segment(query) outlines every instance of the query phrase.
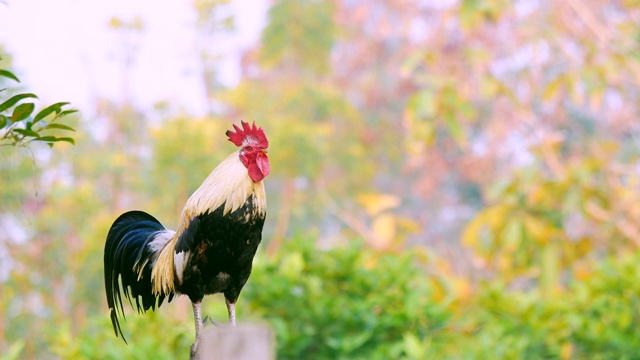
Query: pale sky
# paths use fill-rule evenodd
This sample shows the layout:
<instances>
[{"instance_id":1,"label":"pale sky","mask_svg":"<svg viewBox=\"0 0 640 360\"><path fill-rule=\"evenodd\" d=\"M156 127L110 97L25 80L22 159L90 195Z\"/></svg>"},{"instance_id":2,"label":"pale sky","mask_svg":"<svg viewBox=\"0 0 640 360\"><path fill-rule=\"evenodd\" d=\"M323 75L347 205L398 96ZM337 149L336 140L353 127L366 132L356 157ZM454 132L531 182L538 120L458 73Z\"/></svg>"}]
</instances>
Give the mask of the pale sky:
<instances>
[{"instance_id":1,"label":"pale sky","mask_svg":"<svg viewBox=\"0 0 640 360\"><path fill-rule=\"evenodd\" d=\"M27 90L38 94L45 104L65 100L91 117L92 103L96 97L106 97L120 101L124 87L122 38L107 25L113 16L128 22L137 16L141 18L145 27L138 41L140 45L128 88L137 105L144 110L151 108L155 102L164 100L193 114L202 114L205 108L201 84L197 79L198 67L195 50L194 24L196 16L189 0L0 0L0 42L13 57L14 70ZM234 86L239 80L238 60L242 50L256 43L265 24L269 0L235 0L230 11L235 15L236 31L214 46L223 56L220 66L221 79L227 86Z\"/></svg>"}]
</instances>

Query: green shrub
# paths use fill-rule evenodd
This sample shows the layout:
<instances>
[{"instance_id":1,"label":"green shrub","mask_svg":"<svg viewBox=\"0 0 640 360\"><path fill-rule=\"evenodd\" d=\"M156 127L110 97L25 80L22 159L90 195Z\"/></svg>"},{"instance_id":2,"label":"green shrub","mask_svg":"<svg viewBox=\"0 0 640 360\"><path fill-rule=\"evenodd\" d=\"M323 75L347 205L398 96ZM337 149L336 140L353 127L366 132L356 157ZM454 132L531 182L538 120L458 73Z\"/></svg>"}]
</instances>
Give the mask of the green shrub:
<instances>
[{"instance_id":1,"label":"green shrub","mask_svg":"<svg viewBox=\"0 0 640 360\"><path fill-rule=\"evenodd\" d=\"M345 247L324 251L316 250L312 241L296 240L290 242L275 259L260 258L243 296L254 315L267 320L277 332L279 359L383 359L394 358L423 359L427 358L448 359L640 359L640 254L606 260L598 265L586 281L570 280L565 290L559 290L551 296L544 296L535 283L530 289L516 291L496 282L480 285L471 300L466 303L456 297L442 278L430 275L410 252L381 254L355 243ZM444 296L436 296L436 289L444 289Z\"/></svg>"},{"instance_id":2,"label":"green shrub","mask_svg":"<svg viewBox=\"0 0 640 360\"><path fill-rule=\"evenodd\" d=\"M492 282L480 285L469 300L460 299L443 275L434 275L415 252L383 253L368 248L357 242L329 250L318 250L312 240L294 239L287 242L277 256L270 258L261 255L256 259L252 276L241 296L237 309L240 321L258 320L267 322L276 332L279 359L613 359L640 359L640 253L603 261L583 280L570 280L566 288L546 297L533 283L531 289L514 291L503 284ZM193 339L192 317L180 320L164 305L159 312L127 316L126 331L130 344L126 345L114 336L107 312L91 316L78 336L73 336L68 322L60 326L57 321L44 331L50 352L64 359L164 359L185 358ZM205 313L221 321L226 317L222 297L207 297ZM21 344L17 342L13 351L19 353Z\"/></svg>"},{"instance_id":3,"label":"green shrub","mask_svg":"<svg viewBox=\"0 0 640 360\"><path fill-rule=\"evenodd\" d=\"M403 254L381 253L373 251L356 242L344 247L323 251L316 248L313 240L297 239L289 242L274 259L260 258L255 265L252 277L242 296L248 302L252 312L270 323L277 333L278 359L381 359L398 358L406 353L406 336L421 338L435 334L446 324L449 314L446 301L435 301L434 282L439 280L431 277L420 267L418 259L409 252Z\"/></svg>"},{"instance_id":4,"label":"green shrub","mask_svg":"<svg viewBox=\"0 0 640 360\"><path fill-rule=\"evenodd\" d=\"M48 340L50 345L49 350L62 359L164 359L168 360L188 358L190 345L193 341L193 324L189 322L180 322L162 313L165 309L161 308L158 312L151 311L143 315L131 313L126 317L126 322L122 324L128 344L115 336L112 327L107 311L93 316L89 318L83 330L76 335L72 333L70 323L66 322L53 324L47 333L50 334Z\"/></svg>"},{"instance_id":5,"label":"green shrub","mask_svg":"<svg viewBox=\"0 0 640 360\"><path fill-rule=\"evenodd\" d=\"M484 359L488 357L506 359L514 358L533 359L640 359L640 266L640 253L622 258L611 258L599 264L588 279L581 281L572 279L565 290L560 290L551 296L544 297L538 287L525 291L510 291L504 286L494 282L480 288L473 300L460 314L456 314L452 322L454 331L446 333L436 342L441 345L432 353L438 358Z\"/></svg>"}]
</instances>

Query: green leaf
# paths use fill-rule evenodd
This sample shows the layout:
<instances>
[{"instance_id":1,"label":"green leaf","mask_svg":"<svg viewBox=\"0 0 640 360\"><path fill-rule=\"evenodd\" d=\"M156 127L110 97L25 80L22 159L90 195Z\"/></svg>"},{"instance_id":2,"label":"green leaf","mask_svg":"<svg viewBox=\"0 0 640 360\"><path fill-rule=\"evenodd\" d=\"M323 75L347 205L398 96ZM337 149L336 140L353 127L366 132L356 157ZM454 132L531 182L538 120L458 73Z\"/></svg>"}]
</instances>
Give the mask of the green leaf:
<instances>
[{"instance_id":1,"label":"green leaf","mask_svg":"<svg viewBox=\"0 0 640 360\"><path fill-rule=\"evenodd\" d=\"M20 82L20 80L11 72L7 70L0 70L0 76L4 77L9 78L16 81L16 82Z\"/></svg>"},{"instance_id":2,"label":"green leaf","mask_svg":"<svg viewBox=\"0 0 640 360\"><path fill-rule=\"evenodd\" d=\"M56 138L55 142L62 141L67 142L73 145L75 145L75 140L73 138L67 137L63 137L59 138Z\"/></svg>"},{"instance_id":3,"label":"green leaf","mask_svg":"<svg viewBox=\"0 0 640 360\"><path fill-rule=\"evenodd\" d=\"M405 333L403 337L403 343L405 351L407 355L410 359L424 359L426 354L426 348L415 334L409 333Z\"/></svg>"},{"instance_id":4,"label":"green leaf","mask_svg":"<svg viewBox=\"0 0 640 360\"><path fill-rule=\"evenodd\" d=\"M64 106L70 104L67 102L60 102L53 104L40 111L35 117L33 122L36 123L44 118L54 112L58 115L62 110L60 109Z\"/></svg>"},{"instance_id":5,"label":"green leaf","mask_svg":"<svg viewBox=\"0 0 640 360\"><path fill-rule=\"evenodd\" d=\"M0 105L0 112L2 112L8 109L13 106L18 102L26 98L37 98L37 96L33 94L29 93L24 93L26 94L19 94L12 97L1 104Z\"/></svg>"},{"instance_id":6,"label":"green leaf","mask_svg":"<svg viewBox=\"0 0 640 360\"><path fill-rule=\"evenodd\" d=\"M15 108L11 117L12 122L17 122L25 119L28 118L33 111L34 109L34 104L32 103L25 103L19 105Z\"/></svg>"},{"instance_id":7,"label":"green leaf","mask_svg":"<svg viewBox=\"0 0 640 360\"><path fill-rule=\"evenodd\" d=\"M52 123L42 128L42 130L49 129L58 129L71 131L75 132L75 129L69 126L62 124L56 123Z\"/></svg>"},{"instance_id":8,"label":"green leaf","mask_svg":"<svg viewBox=\"0 0 640 360\"><path fill-rule=\"evenodd\" d=\"M8 118L6 116L2 115L0 115L0 129L4 128L8 123Z\"/></svg>"},{"instance_id":9,"label":"green leaf","mask_svg":"<svg viewBox=\"0 0 640 360\"><path fill-rule=\"evenodd\" d=\"M453 114L445 114L444 119L446 128L451 137L459 144L464 143L466 134L465 133L464 128L460 121L457 120Z\"/></svg>"},{"instance_id":10,"label":"green leaf","mask_svg":"<svg viewBox=\"0 0 640 360\"><path fill-rule=\"evenodd\" d=\"M416 94L409 100L408 107L415 112L418 118L423 119L428 119L432 118L436 115L437 111L437 106L435 97L432 91L424 90Z\"/></svg>"},{"instance_id":11,"label":"green leaf","mask_svg":"<svg viewBox=\"0 0 640 360\"><path fill-rule=\"evenodd\" d=\"M70 110L65 110L59 113L58 116L58 117L62 117L70 114L78 112L78 110L74 109L68 109Z\"/></svg>"},{"instance_id":12,"label":"green leaf","mask_svg":"<svg viewBox=\"0 0 640 360\"><path fill-rule=\"evenodd\" d=\"M11 342L10 341L11 347L10 345L8 349L5 349L7 353L4 353L0 359L7 360L19 359L25 346L25 342L23 340L19 340L11 344Z\"/></svg>"},{"instance_id":13,"label":"green leaf","mask_svg":"<svg viewBox=\"0 0 640 360\"><path fill-rule=\"evenodd\" d=\"M523 240L523 226L522 222L518 219L512 219L506 225L502 232L502 240L504 248L509 254L516 252L519 248Z\"/></svg>"},{"instance_id":14,"label":"green leaf","mask_svg":"<svg viewBox=\"0 0 640 360\"><path fill-rule=\"evenodd\" d=\"M49 142L56 142L58 138L57 138L54 136L42 136L37 139L38 141Z\"/></svg>"},{"instance_id":15,"label":"green leaf","mask_svg":"<svg viewBox=\"0 0 640 360\"><path fill-rule=\"evenodd\" d=\"M12 131L19 134L24 136L25 137L30 137L39 138L40 136L38 133L30 129L13 129Z\"/></svg>"}]
</instances>

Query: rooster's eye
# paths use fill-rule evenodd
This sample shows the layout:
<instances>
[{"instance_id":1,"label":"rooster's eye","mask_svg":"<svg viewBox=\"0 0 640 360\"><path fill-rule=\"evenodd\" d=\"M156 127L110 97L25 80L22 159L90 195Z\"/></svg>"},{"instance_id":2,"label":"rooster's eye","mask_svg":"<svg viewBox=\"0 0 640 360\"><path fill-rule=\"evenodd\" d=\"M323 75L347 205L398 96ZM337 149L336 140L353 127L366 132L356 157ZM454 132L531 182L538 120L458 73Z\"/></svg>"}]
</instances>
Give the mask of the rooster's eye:
<instances>
[{"instance_id":1,"label":"rooster's eye","mask_svg":"<svg viewBox=\"0 0 640 360\"><path fill-rule=\"evenodd\" d=\"M253 151L253 148L250 146L249 146L245 148L247 151Z\"/></svg>"}]
</instances>

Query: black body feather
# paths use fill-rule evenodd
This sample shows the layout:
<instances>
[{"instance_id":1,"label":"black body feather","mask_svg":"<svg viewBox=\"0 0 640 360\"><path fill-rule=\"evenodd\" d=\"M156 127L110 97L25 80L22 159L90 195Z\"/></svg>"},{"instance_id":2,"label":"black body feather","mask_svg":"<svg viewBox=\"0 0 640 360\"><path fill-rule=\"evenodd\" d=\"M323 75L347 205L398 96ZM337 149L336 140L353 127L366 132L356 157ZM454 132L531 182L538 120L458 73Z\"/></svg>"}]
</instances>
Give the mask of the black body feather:
<instances>
[{"instance_id":1,"label":"black body feather","mask_svg":"<svg viewBox=\"0 0 640 360\"><path fill-rule=\"evenodd\" d=\"M168 231L159 221L152 216L142 211L130 211L117 218L111 227L107 236L104 255L105 287L111 320L116 334L122 337L126 342L121 329L118 317L118 311L124 318L122 299L123 295L130 301L134 299L138 312L144 312L150 309L155 310L156 306L160 307L166 296L170 302L174 293L154 295L151 288L151 275L152 257L155 256L148 244L161 234ZM140 277L136 268L136 263L144 263L146 259L150 259L145 266Z\"/></svg>"},{"instance_id":2,"label":"black body feather","mask_svg":"<svg viewBox=\"0 0 640 360\"><path fill-rule=\"evenodd\" d=\"M252 262L262 237L262 231L265 220L265 214L258 211L254 205L255 201L255 195L251 194L240 208L225 215L224 210L225 204L210 212L198 215L191 220L188 227L179 238L176 248L176 254L186 252L189 256L183 272L183 279L177 288L178 292L187 295L192 302L199 302L206 294L223 293L228 302L235 303L251 272Z\"/></svg>"}]
</instances>

